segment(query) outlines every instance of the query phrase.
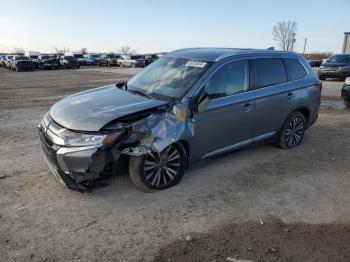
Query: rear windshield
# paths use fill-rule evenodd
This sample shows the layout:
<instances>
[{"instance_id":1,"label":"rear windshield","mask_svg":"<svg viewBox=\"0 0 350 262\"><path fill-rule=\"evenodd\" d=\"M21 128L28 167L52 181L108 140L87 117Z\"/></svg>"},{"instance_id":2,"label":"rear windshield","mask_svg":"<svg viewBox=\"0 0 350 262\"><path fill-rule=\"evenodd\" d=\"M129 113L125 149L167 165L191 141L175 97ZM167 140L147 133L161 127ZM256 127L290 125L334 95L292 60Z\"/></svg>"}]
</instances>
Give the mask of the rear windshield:
<instances>
[{"instance_id":1,"label":"rear windshield","mask_svg":"<svg viewBox=\"0 0 350 262\"><path fill-rule=\"evenodd\" d=\"M332 57L328 60L328 63L350 63L350 55L336 55Z\"/></svg>"}]
</instances>

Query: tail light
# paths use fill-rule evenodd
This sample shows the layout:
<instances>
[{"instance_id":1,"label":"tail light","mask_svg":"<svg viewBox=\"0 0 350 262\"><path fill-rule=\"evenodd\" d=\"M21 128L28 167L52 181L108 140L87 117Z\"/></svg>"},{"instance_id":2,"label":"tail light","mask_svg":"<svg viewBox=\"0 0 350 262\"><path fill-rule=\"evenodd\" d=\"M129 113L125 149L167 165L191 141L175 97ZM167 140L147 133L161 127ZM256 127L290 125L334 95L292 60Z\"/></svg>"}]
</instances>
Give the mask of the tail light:
<instances>
[{"instance_id":1,"label":"tail light","mask_svg":"<svg viewBox=\"0 0 350 262\"><path fill-rule=\"evenodd\" d=\"M319 81L315 82L314 86L320 90L321 92L322 90L322 81L318 80Z\"/></svg>"}]
</instances>

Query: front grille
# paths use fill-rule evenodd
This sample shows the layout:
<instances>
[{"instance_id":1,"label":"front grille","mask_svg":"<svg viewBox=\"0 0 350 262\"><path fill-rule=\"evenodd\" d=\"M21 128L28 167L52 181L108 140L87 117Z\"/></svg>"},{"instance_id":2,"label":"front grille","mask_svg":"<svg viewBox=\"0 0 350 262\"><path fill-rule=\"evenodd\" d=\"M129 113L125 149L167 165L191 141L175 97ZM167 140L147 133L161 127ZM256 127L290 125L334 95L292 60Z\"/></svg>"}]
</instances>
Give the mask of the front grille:
<instances>
[{"instance_id":1,"label":"front grille","mask_svg":"<svg viewBox=\"0 0 350 262\"><path fill-rule=\"evenodd\" d=\"M54 167L54 168L59 169L58 166L58 164L56 156L57 150L60 148L52 143L50 140L48 140L43 131L40 127L39 129L39 134L40 138L41 146L42 151L46 158Z\"/></svg>"},{"instance_id":2,"label":"front grille","mask_svg":"<svg viewBox=\"0 0 350 262\"><path fill-rule=\"evenodd\" d=\"M47 113L42 120L40 125L44 134L46 138L50 140L51 143L58 145L64 145L64 141L59 135L65 131L66 131L66 129L53 122L49 115L49 113Z\"/></svg>"},{"instance_id":3,"label":"front grille","mask_svg":"<svg viewBox=\"0 0 350 262\"><path fill-rule=\"evenodd\" d=\"M17 64L19 66L33 66L33 62L31 61L18 61Z\"/></svg>"},{"instance_id":4,"label":"front grille","mask_svg":"<svg viewBox=\"0 0 350 262\"><path fill-rule=\"evenodd\" d=\"M335 67L324 67L323 70L326 71L337 71L337 68Z\"/></svg>"}]
</instances>

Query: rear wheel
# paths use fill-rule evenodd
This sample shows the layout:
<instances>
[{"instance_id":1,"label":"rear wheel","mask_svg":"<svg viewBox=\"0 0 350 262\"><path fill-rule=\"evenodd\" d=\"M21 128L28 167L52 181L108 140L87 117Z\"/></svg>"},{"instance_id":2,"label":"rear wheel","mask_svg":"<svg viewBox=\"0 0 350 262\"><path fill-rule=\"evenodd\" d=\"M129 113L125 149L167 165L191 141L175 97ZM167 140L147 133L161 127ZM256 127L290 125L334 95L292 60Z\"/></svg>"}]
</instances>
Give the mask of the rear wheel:
<instances>
[{"instance_id":1,"label":"rear wheel","mask_svg":"<svg viewBox=\"0 0 350 262\"><path fill-rule=\"evenodd\" d=\"M326 80L326 77L320 76L319 75L319 79L322 80Z\"/></svg>"},{"instance_id":2,"label":"rear wheel","mask_svg":"<svg viewBox=\"0 0 350 262\"><path fill-rule=\"evenodd\" d=\"M184 174L186 166L186 161L187 157L184 148L179 144L172 144L166 148L159 154L154 152L150 153L145 156L134 156L130 157L129 166L129 171L131 179L135 186L139 189L146 192L152 192L162 190L174 186L180 182Z\"/></svg>"},{"instance_id":3,"label":"rear wheel","mask_svg":"<svg viewBox=\"0 0 350 262\"><path fill-rule=\"evenodd\" d=\"M280 148L284 149L293 148L299 145L302 141L305 133L306 127L306 122L305 118L302 113L301 113L297 111L291 114L286 121L281 132L280 131L279 144Z\"/></svg>"}]
</instances>

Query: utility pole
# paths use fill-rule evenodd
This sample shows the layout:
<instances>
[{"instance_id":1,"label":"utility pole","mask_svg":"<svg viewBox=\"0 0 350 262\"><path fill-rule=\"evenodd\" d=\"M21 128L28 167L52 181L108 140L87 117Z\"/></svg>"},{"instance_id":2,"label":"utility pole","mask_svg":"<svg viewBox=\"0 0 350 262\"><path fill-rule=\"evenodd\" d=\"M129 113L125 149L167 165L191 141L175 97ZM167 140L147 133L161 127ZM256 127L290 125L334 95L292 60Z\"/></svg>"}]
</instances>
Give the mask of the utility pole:
<instances>
[{"instance_id":1,"label":"utility pole","mask_svg":"<svg viewBox=\"0 0 350 262\"><path fill-rule=\"evenodd\" d=\"M307 42L307 38L305 38L304 43L303 54L304 56L305 52Z\"/></svg>"}]
</instances>

